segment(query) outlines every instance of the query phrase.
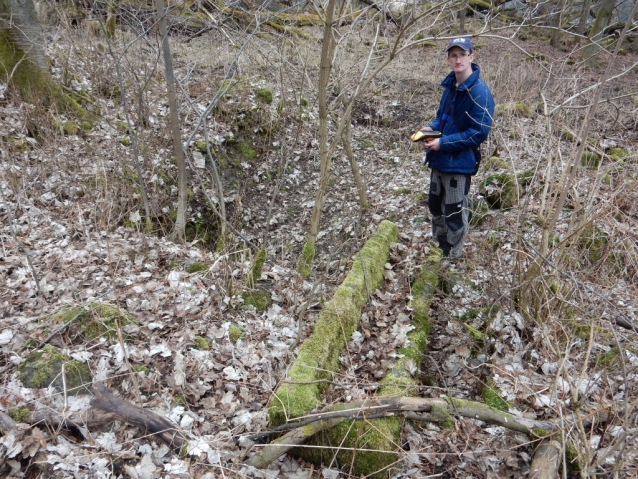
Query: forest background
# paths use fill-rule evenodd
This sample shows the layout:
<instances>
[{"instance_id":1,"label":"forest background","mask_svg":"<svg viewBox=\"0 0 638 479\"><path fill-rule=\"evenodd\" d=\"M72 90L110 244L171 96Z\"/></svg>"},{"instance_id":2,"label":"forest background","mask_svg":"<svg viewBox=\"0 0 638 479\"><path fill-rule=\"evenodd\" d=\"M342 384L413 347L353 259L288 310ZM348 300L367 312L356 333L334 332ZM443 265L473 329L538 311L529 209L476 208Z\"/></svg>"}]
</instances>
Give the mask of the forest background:
<instances>
[{"instance_id":1,"label":"forest background","mask_svg":"<svg viewBox=\"0 0 638 479\"><path fill-rule=\"evenodd\" d=\"M0 1L0 217L0 373L0 465L3 477L521 477L632 477L638 475L636 392L638 345L636 334L638 57L634 1L512 1L264 3L242 2L39 2ZM443 262L429 235L427 200L428 170L422 164L423 151L408 136L434 117L447 67L444 50L449 39L471 34L481 72L497 102L493 130L483 148L483 163L472 184L472 227L462 262ZM256 435L306 415L319 433L297 427L296 450L264 448L275 435ZM316 416L345 407L357 408L358 419ZM357 301L345 303L341 283L357 291ZM372 402L386 419L373 419Z\"/></svg>"}]
</instances>

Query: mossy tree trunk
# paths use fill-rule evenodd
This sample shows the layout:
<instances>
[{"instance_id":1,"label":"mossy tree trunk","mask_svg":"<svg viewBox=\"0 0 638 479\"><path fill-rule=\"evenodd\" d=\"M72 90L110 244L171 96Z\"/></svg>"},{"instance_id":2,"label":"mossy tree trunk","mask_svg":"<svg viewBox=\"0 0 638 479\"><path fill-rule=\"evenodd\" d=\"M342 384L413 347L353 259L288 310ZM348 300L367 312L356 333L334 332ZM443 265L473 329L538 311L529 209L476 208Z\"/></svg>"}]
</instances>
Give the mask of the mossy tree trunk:
<instances>
[{"instance_id":1,"label":"mossy tree trunk","mask_svg":"<svg viewBox=\"0 0 638 479\"><path fill-rule=\"evenodd\" d=\"M591 0L584 0L583 8L581 14L577 28L577 34L583 35L585 32L591 6Z\"/></svg>"},{"instance_id":2,"label":"mossy tree trunk","mask_svg":"<svg viewBox=\"0 0 638 479\"><path fill-rule=\"evenodd\" d=\"M584 57L587 58L589 63L592 63L594 56L600 51L600 43L603 37L604 29L609 25L615 4L615 0L603 0L597 13L595 21L590 31L589 36L590 44L584 49Z\"/></svg>"},{"instance_id":3,"label":"mossy tree trunk","mask_svg":"<svg viewBox=\"0 0 638 479\"><path fill-rule=\"evenodd\" d=\"M73 111L78 114L83 111L70 97L63 93L61 89L52 79L45 54L45 42L41 27L38 21L33 0L0 0L0 77L27 102L44 106L55 104L60 110Z\"/></svg>"}]
</instances>

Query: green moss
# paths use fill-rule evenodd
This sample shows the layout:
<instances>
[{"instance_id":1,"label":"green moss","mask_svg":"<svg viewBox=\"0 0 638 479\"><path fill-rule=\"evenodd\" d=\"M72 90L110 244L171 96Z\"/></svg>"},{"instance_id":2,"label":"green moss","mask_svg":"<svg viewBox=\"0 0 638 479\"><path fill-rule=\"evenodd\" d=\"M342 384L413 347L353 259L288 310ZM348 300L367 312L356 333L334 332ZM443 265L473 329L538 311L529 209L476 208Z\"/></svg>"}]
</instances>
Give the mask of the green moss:
<instances>
[{"instance_id":1,"label":"green moss","mask_svg":"<svg viewBox=\"0 0 638 479\"><path fill-rule=\"evenodd\" d=\"M435 249L433 254L428 257L424 266L419 269L412 287L412 297L411 306L413 310L413 318L412 322L416 329L424 331L426 335L429 333L429 310L433 296L438 284L438 272L441 266L441 250Z\"/></svg>"},{"instance_id":2,"label":"green moss","mask_svg":"<svg viewBox=\"0 0 638 479\"><path fill-rule=\"evenodd\" d=\"M328 430L322 431L313 437L313 445L318 447L296 449L294 453L307 461L320 465L331 463L336 469L351 470L353 477L369 477L375 479L387 478L389 474L388 468L397 461L397 445L389 438L399 438L404 422L402 418L384 418L371 421L343 421ZM336 410L349 409L349 405L344 404Z\"/></svg>"},{"instance_id":3,"label":"green moss","mask_svg":"<svg viewBox=\"0 0 638 479\"><path fill-rule=\"evenodd\" d=\"M66 135L75 135L78 133L79 129L77 123L76 123L72 121L67 121L63 123L62 128L63 130Z\"/></svg>"},{"instance_id":4,"label":"green moss","mask_svg":"<svg viewBox=\"0 0 638 479\"><path fill-rule=\"evenodd\" d=\"M247 286L250 288L254 288L256 283L261 277L262 271L266 260L267 254L265 249L261 249L258 253L255 258L252 266L247 278Z\"/></svg>"},{"instance_id":5,"label":"green moss","mask_svg":"<svg viewBox=\"0 0 638 479\"><path fill-rule=\"evenodd\" d=\"M362 149L374 148L374 143L372 140L368 139L364 139L359 142L359 147Z\"/></svg>"},{"instance_id":6,"label":"green moss","mask_svg":"<svg viewBox=\"0 0 638 479\"><path fill-rule=\"evenodd\" d=\"M608 234L595 224L589 223L581 232L579 236L578 247L586 253L588 260L592 263L599 261L604 255L608 242Z\"/></svg>"},{"instance_id":7,"label":"green moss","mask_svg":"<svg viewBox=\"0 0 638 479\"><path fill-rule=\"evenodd\" d=\"M311 335L300 347L298 356L289 371L290 380L296 383L303 382L312 384L284 384L278 388L269 405L270 420L275 424L281 424L289 418L299 417L306 414L321 402L320 394L327 384L316 381L331 378L333 372L339 368L339 354L357 327L361 313L361 309L368 299L367 292L375 291L383 281L384 266L389 253L390 244L398 239L398 229L392 222L383 221L374 235L367 240L356 258L349 274L337 289L332 299L325 305Z\"/></svg>"},{"instance_id":8,"label":"green moss","mask_svg":"<svg viewBox=\"0 0 638 479\"><path fill-rule=\"evenodd\" d=\"M484 334L480 331L477 329L466 323L463 323L463 325L468 331L473 338L478 341L484 341Z\"/></svg>"},{"instance_id":9,"label":"green moss","mask_svg":"<svg viewBox=\"0 0 638 479\"><path fill-rule=\"evenodd\" d=\"M519 185L523 188L529 186L532 182L535 176L535 169L531 169L517 174L517 180Z\"/></svg>"},{"instance_id":10,"label":"green moss","mask_svg":"<svg viewBox=\"0 0 638 479\"><path fill-rule=\"evenodd\" d=\"M487 202L482 199L477 201L473 201L470 207L469 218L469 225L476 227L482 225L489 217L489 207Z\"/></svg>"},{"instance_id":11,"label":"green moss","mask_svg":"<svg viewBox=\"0 0 638 479\"><path fill-rule=\"evenodd\" d=\"M431 413L432 415L442 427L451 429L455 427L454 419L450 413L447 407L441 406L434 404L431 409Z\"/></svg>"},{"instance_id":12,"label":"green moss","mask_svg":"<svg viewBox=\"0 0 638 479\"><path fill-rule=\"evenodd\" d=\"M128 133L128 124L124 121L120 120L116 120L115 124L117 129L121 132L126 133Z\"/></svg>"},{"instance_id":13,"label":"green moss","mask_svg":"<svg viewBox=\"0 0 638 479\"><path fill-rule=\"evenodd\" d=\"M82 129L82 130L87 131L91 130L93 127L92 122L91 122L87 120L82 120L84 121L81 121L80 125Z\"/></svg>"},{"instance_id":14,"label":"green moss","mask_svg":"<svg viewBox=\"0 0 638 479\"><path fill-rule=\"evenodd\" d=\"M395 188L392 192L393 195L408 195L412 193L412 189L408 187L404 187L400 188Z\"/></svg>"},{"instance_id":15,"label":"green moss","mask_svg":"<svg viewBox=\"0 0 638 479\"><path fill-rule=\"evenodd\" d=\"M306 242L299 257L296 268L300 275L306 279L310 277L311 273L311 267L314 259L315 253L315 246L309 242Z\"/></svg>"},{"instance_id":16,"label":"green moss","mask_svg":"<svg viewBox=\"0 0 638 479\"><path fill-rule=\"evenodd\" d=\"M210 350L210 343L204 337L200 336L196 336L194 339L194 348L198 350L207 351L205 350Z\"/></svg>"},{"instance_id":17,"label":"green moss","mask_svg":"<svg viewBox=\"0 0 638 479\"><path fill-rule=\"evenodd\" d=\"M123 146L127 147L131 145L131 140L129 136L126 136L122 138L121 137L120 142Z\"/></svg>"},{"instance_id":18,"label":"green moss","mask_svg":"<svg viewBox=\"0 0 638 479\"><path fill-rule=\"evenodd\" d=\"M243 333L242 329L240 327L233 323L232 322L229 326L228 331L228 335L229 339L233 344L237 342L239 340Z\"/></svg>"},{"instance_id":19,"label":"green moss","mask_svg":"<svg viewBox=\"0 0 638 479\"><path fill-rule=\"evenodd\" d=\"M500 104L496 105L496 111L500 113L508 113L517 116L527 117L530 116L530 109L529 105L521 103L508 103L504 104Z\"/></svg>"},{"instance_id":20,"label":"green moss","mask_svg":"<svg viewBox=\"0 0 638 479\"><path fill-rule=\"evenodd\" d=\"M206 271L208 270L208 266L206 263L202 262L194 262L186 267L185 270L188 273L194 273Z\"/></svg>"},{"instance_id":21,"label":"green moss","mask_svg":"<svg viewBox=\"0 0 638 479\"><path fill-rule=\"evenodd\" d=\"M503 160L496 156L491 156L486 160L484 165L484 169L488 170L497 169L505 169L508 167L508 163L504 160Z\"/></svg>"},{"instance_id":22,"label":"green moss","mask_svg":"<svg viewBox=\"0 0 638 479\"><path fill-rule=\"evenodd\" d=\"M26 407L18 407L14 408L10 408L8 411L8 414L15 422L28 424L30 423L31 413L30 409Z\"/></svg>"},{"instance_id":23,"label":"green moss","mask_svg":"<svg viewBox=\"0 0 638 479\"><path fill-rule=\"evenodd\" d=\"M487 176L479 185L479 190L489 205L494 208L508 209L513 207L518 203L518 199L521 193L521 189L516 176L506 173L498 173Z\"/></svg>"},{"instance_id":24,"label":"green moss","mask_svg":"<svg viewBox=\"0 0 638 479\"><path fill-rule=\"evenodd\" d=\"M552 435L552 433L544 429L540 428L533 428L532 431L533 435L538 438L543 438L548 437Z\"/></svg>"},{"instance_id":25,"label":"green moss","mask_svg":"<svg viewBox=\"0 0 638 479\"><path fill-rule=\"evenodd\" d=\"M120 327L135 323L134 319L128 312L107 303L91 303L87 306L83 307L71 307L53 315L52 318L57 322L67 322L75 318L75 322L83 339L91 340L103 337L110 341L116 340L118 323Z\"/></svg>"},{"instance_id":26,"label":"green moss","mask_svg":"<svg viewBox=\"0 0 638 479\"><path fill-rule=\"evenodd\" d=\"M254 307L258 311L266 311L271 304L271 300L270 293L264 290L254 290L252 291L243 293L242 295L245 305L249 305Z\"/></svg>"},{"instance_id":27,"label":"green moss","mask_svg":"<svg viewBox=\"0 0 638 479\"><path fill-rule=\"evenodd\" d=\"M257 97L258 98L264 102L268 104L272 104L273 100L273 93L271 90L267 89L258 89L255 93Z\"/></svg>"},{"instance_id":28,"label":"green moss","mask_svg":"<svg viewBox=\"0 0 638 479\"><path fill-rule=\"evenodd\" d=\"M502 399L494 385L492 379L488 378L482 388L481 394L484 402L489 406L493 408L501 411L508 412L509 408L508 403Z\"/></svg>"},{"instance_id":29,"label":"green moss","mask_svg":"<svg viewBox=\"0 0 638 479\"><path fill-rule=\"evenodd\" d=\"M18 377L26 387L35 388L45 388L52 385L60 390L66 389L68 394L75 395L86 385L91 385L91 375L88 366L80 361L72 360L50 345L46 345L42 350L29 354L18 367ZM64 368L64 379L62 374Z\"/></svg>"},{"instance_id":30,"label":"green moss","mask_svg":"<svg viewBox=\"0 0 638 479\"><path fill-rule=\"evenodd\" d=\"M610 148L607 152L608 156L615 161L622 163L624 159L627 155L627 153L624 149L620 148Z\"/></svg>"},{"instance_id":31,"label":"green moss","mask_svg":"<svg viewBox=\"0 0 638 479\"><path fill-rule=\"evenodd\" d=\"M198 140L194 142L195 146L202 154L206 154L207 152L207 146L206 141L202 140Z\"/></svg>"},{"instance_id":32,"label":"green moss","mask_svg":"<svg viewBox=\"0 0 638 479\"><path fill-rule=\"evenodd\" d=\"M253 148L251 143L247 141L246 141L238 143L238 148L242 156L247 160L252 160L257 156L257 152Z\"/></svg>"},{"instance_id":33,"label":"green moss","mask_svg":"<svg viewBox=\"0 0 638 479\"><path fill-rule=\"evenodd\" d=\"M151 371L149 367L142 365L133 365L131 368L132 372L137 373L141 373L146 376L150 375Z\"/></svg>"},{"instance_id":34,"label":"green moss","mask_svg":"<svg viewBox=\"0 0 638 479\"><path fill-rule=\"evenodd\" d=\"M568 472L571 477L576 477L580 476L579 454L577 449L571 441L567 441L565 445L565 458Z\"/></svg>"},{"instance_id":35,"label":"green moss","mask_svg":"<svg viewBox=\"0 0 638 479\"><path fill-rule=\"evenodd\" d=\"M608 351L597 356L596 361L597 365L604 368L608 368L618 362L618 358L620 354L620 351L618 347L613 347Z\"/></svg>"},{"instance_id":36,"label":"green moss","mask_svg":"<svg viewBox=\"0 0 638 479\"><path fill-rule=\"evenodd\" d=\"M25 101L43 107L55 106L59 112L72 112L82 119L88 115L70 95L63 92L59 85L54 82L48 70L40 67L34 63L24 59L28 57L23 49L13 39L11 29L3 28L0 33L0 79L8 83L10 88L16 90Z\"/></svg>"},{"instance_id":37,"label":"green moss","mask_svg":"<svg viewBox=\"0 0 638 479\"><path fill-rule=\"evenodd\" d=\"M581 157L581 164L589 169L594 169L598 168L601 160L601 156L595 153L589 152L584 152Z\"/></svg>"}]
</instances>

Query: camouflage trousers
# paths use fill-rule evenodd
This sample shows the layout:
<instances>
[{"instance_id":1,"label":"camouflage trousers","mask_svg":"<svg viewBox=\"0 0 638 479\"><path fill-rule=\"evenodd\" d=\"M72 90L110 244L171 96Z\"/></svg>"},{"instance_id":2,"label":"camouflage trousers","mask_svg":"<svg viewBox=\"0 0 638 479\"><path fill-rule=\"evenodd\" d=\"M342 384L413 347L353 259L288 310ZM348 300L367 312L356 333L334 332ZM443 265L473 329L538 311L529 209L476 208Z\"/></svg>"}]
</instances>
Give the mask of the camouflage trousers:
<instances>
[{"instance_id":1,"label":"camouflage trousers","mask_svg":"<svg viewBox=\"0 0 638 479\"><path fill-rule=\"evenodd\" d=\"M444 173L437 170L432 170L428 200L428 207L432 217L432 237L437 240L444 256L455 257L461 257L465 237L468 231L469 207L468 195L471 182L471 175Z\"/></svg>"}]
</instances>

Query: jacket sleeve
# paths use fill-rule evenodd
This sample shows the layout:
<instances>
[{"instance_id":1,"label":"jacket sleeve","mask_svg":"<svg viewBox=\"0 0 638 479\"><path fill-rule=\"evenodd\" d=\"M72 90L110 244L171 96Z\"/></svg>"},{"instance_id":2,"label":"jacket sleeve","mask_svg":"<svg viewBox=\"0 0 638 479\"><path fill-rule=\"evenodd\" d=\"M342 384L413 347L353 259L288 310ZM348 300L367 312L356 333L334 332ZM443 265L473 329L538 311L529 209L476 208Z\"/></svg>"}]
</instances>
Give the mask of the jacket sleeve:
<instances>
[{"instance_id":1,"label":"jacket sleeve","mask_svg":"<svg viewBox=\"0 0 638 479\"><path fill-rule=\"evenodd\" d=\"M469 118L465 118L463 123L458 118L455 122L468 125L463 131L443 136L440 142L440 151L450 153L475 148L487 138L492 125L494 109L494 101L491 93L485 84L481 83L468 91L470 107L464 112Z\"/></svg>"},{"instance_id":2,"label":"jacket sleeve","mask_svg":"<svg viewBox=\"0 0 638 479\"><path fill-rule=\"evenodd\" d=\"M440 131L440 127L442 119L444 107L446 103L449 90L446 89L443 94L438 108L437 110L436 117L430 125L427 125L434 131Z\"/></svg>"}]
</instances>

